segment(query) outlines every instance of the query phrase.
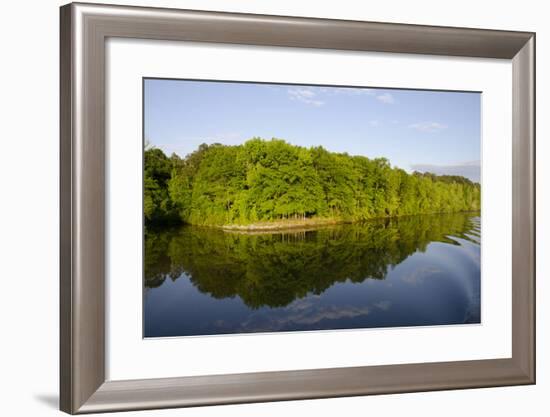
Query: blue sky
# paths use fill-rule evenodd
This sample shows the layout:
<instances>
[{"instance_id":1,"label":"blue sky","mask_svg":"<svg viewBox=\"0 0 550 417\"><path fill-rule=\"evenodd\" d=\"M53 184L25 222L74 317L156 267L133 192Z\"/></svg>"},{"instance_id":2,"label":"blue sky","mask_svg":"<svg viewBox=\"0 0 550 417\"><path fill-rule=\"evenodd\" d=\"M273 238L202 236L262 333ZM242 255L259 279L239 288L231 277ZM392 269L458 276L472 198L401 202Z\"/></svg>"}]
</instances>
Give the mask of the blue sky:
<instances>
[{"instance_id":1,"label":"blue sky","mask_svg":"<svg viewBox=\"0 0 550 417\"><path fill-rule=\"evenodd\" d=\"M475 181L480 180L480 118L481 94L477 93L313 86L146 79L144 86L144 118L145 140L169 154L174 152L183 157L194 150L202 143L240 144L253 137L284 139L290 143L307 147L320 145L331 151L374 157L387 157L392 164L411 172L415 170L444 174L463 175Z\"/></svg>"}]
</instances>

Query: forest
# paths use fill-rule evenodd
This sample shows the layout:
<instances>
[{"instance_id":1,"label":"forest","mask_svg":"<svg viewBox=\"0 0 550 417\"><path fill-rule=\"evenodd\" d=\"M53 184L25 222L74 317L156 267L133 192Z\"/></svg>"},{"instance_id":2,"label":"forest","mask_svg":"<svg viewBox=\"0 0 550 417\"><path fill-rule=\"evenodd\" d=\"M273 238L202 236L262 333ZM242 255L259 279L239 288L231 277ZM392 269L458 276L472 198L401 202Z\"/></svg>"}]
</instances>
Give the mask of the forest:
<instances>
[{"instance_id":1,"label":"forest","mask_svg":"<svg viewBox=\"0 0 550 417\"><path fill-rule=\"evenodd\" d=\"M326 220L353 223L372 219L408 215L476 211L480 209L480 185L464 177L415 172L411 174L397 167L392 167L387 159L330 152L322 147L301 148L279 139L266 140L254 138L240 145L203 144L195 151L183 158L173 153L169 158L161 149L147 146L144 153L144 214L146 225L174 224L179 223L210 226L247 225L268 222L290 222L297 219Z\"/></svg>"}]
</instances>

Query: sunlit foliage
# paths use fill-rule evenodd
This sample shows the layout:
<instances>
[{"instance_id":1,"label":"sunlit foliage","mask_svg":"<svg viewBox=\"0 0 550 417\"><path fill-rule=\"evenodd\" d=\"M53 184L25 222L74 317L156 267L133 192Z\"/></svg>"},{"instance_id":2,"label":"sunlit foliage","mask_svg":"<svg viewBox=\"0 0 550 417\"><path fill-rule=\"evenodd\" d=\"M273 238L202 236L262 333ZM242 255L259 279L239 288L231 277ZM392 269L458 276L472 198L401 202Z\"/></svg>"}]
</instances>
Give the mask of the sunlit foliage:
<instances>
[{"instance_id":1,"label":"sunlit foliage","mask_svg":"<svg viewBox=\"0 0 550 417\"><path fill-rule=\"evenodd\" d=\"M198 225L211 225L246 224L294 219L333 219L338 221L355 222L376 218L406 215L460 212L480 209L480 185L460 176L439 176L429 173L407 173L401 169L392 167L386 158L370 158L330 152L321 147L306 148L292 145L280 139L265 140L254 138L241 145L233 146L203 144L194 152L182 158L174 154L169 158L159 149L152 148L145 150L144 214L147 223L169 223L180 222Z\"/></svg>"}]
</instances>

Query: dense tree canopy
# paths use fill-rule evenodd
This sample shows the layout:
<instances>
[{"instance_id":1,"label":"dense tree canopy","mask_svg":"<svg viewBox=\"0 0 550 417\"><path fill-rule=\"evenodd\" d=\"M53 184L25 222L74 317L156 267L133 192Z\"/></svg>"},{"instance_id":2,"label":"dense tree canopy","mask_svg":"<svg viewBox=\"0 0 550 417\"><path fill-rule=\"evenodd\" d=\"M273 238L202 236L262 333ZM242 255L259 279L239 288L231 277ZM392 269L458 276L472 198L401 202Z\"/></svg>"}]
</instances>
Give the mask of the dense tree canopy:
<instances>
[{"instance_id":1,"label":"dense tree canopy","mask_svg":"<svg viewBox=\"0 0 550 417\"><path fill-rule=\"evenodd\" d=\"M204 144L183 159L174 154L169 158L159 149L152 148L145 151L144 208L145 219L149 223L181 222L198 225L247 224L301 218L333 219L338 221L355 222L376 218L418 214L459 212L480 209L480 185L463 177L417 173L409 174L398 168L392 168L386 158L370 158L330 152L321 147L306 148L292 145L282 140L274 139L268 141L256 137L239 146L209 145Z\"/></svg>"}]
</instances>

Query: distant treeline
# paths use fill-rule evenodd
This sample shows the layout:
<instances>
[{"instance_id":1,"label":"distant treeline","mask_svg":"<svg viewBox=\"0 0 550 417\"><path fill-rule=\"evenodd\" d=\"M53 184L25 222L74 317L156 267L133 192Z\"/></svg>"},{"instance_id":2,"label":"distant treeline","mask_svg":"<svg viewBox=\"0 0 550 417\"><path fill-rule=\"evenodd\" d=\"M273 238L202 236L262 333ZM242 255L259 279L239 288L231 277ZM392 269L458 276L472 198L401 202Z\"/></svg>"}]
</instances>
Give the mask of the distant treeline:
<instances>
[{"instance_id":1,"label":"distant treeline","mask_svg":"<svg viewBox=\"0 0 550 417\"><path fill-rule=\"evenodd\" d=\"M198 225L248 224L263 221L277 221L300 218L319 218L355 222L376 218L404 215L459 212L480 209L480 185L460 176L440 176L429 173L408 173L398 168L392 168L386 158L370 158L330 152L321 147L304 148L276 139L267 141L255 137L241 145L233 146L201 144L197 150L183 158L173 154L169 158L158 148L145 149L144 196L144 213L147 224L181 222Z\"/></svg>"}]
</instances>

